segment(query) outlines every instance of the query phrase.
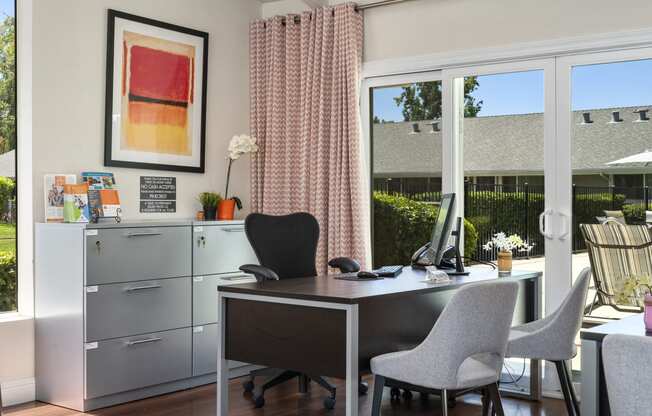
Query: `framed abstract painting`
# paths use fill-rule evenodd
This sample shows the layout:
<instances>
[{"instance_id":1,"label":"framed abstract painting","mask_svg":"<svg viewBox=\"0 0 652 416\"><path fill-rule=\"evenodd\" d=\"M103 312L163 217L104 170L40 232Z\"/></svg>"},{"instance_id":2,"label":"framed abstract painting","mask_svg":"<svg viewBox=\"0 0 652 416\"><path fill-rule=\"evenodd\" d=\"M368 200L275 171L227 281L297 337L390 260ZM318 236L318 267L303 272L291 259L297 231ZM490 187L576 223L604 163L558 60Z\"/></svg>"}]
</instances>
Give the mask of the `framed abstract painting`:
<instances>
[{"instance_id":1,"label":"framed abstract painting","mask_svg":"<svg viewBox=\"0 0 652 416\"><path fill-rule=\"evenodd\" d=\"M178 26L109 9L108 19L106 89L105 150L105 166L196 172L203 173L205 169L205 141L208 44L208 33Z\"/></svg>"}]
</instances>

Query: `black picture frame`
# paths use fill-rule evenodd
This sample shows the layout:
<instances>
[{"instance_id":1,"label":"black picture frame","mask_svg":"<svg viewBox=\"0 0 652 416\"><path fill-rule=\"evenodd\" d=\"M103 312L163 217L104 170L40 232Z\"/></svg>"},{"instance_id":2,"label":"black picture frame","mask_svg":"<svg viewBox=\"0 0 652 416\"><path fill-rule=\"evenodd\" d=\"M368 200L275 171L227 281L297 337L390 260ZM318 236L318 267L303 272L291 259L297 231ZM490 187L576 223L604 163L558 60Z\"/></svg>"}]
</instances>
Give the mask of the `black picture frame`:
<instances>
[{"instance_id":1,"label":"black picture frame","mask_svg":"<svg viewBox=\"0 0 652 416\"><path fill-rule=\"evenodd\" d=\"M169 23L127 13L112 9L108 9L107 49L106 62L105 120L105 135L104 166L171 171L205 173L206 115L209 33ZM203 51L201 101L200 152L200 166L192 166L116 160L112 154L113 128L112 124L113 104L114 80L115 24L117 18L128 20L202 38L203 44Z\"/></svg>"}]
</instances>

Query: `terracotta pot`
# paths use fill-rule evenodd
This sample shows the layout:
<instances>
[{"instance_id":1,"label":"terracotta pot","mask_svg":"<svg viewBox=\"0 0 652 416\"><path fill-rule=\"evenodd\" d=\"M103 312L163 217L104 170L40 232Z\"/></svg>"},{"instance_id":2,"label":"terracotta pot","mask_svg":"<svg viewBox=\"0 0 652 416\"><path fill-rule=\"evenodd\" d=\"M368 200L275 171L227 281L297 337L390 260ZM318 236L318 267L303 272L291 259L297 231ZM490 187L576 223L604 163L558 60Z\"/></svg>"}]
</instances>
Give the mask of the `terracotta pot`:
<instances>
[{"instance_id":1,"label":"terracotta pot","mask_svg":"<svg viewBox=\"0 0 652 416\"><path fill-rule=\"evenodd\" d=\"M512 270L512 252L504 251L498 251L498 257L497 261L499 274L510 274Z\"/></svg>"},{"instance_id":2,"label":"terracotta pot","mask_svg":"<svg viewBox=\"0 0 652 416\"><path fill-rule=\"evenodd\" d=\"M227 199L219 202L218 207L217 218L220 220L231 220L234 218L234 214L236 203L235 199Z\"/></svg>"},{"instance_id":3,"label":"terracotta pot","mask_svg":"<svg viewBox=\"0 0 652 416\"><path fill-rule=\"evenodd\" d=\"M216 207L203 207L204 218L202 218L206 221L211 221L216 219Z\"/></svg>"}]
</instances>

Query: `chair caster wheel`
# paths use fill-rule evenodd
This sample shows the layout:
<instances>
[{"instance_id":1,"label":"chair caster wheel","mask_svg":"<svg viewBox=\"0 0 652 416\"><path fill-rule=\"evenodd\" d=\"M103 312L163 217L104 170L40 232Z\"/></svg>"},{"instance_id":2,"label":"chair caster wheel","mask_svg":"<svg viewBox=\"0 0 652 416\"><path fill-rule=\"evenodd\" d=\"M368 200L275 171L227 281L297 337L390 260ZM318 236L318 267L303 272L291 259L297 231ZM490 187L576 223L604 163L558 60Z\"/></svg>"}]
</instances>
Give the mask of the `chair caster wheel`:
<instances>
[{"instance_id":1,"label":"chair caster wheel","mask_svg":"<svg viewBox=\"0 0 652 416\"><path fill-rule=\"evenodd\" d=\"M254 389L254 382L251 380L243 382L243 388L245 392L252 392Z\"/></svg>"},{"instance_id":2,"label":"chair caster wheel","mask_svg":"<svg viewBox=\"0 0 652 416\"><path fill-rule=\"evenodd\" d=\"M400 390L400 389L396 387L392 387L390 391L390 394L391 400L399 400L401 395Z\"/></svg>"},{"instance_id":3,"label":"chair caster wheel","mask_svg":"<svg viewBox=\"0 0 652 416\"><path fill-rule=\"evenodd\" d=\"M323 400L324 408L330 410L334 409L336 403L336 399L332 397L328 397Z\"/></svg>"},{"instance_id":4,"label":"chair caster wheel","mask_svg":"<svg viewBox=\"0 0 652 416\"><path fill-rule=\"evenodd\" d=\"M265 400L263 396L262 395L254 398L255 409L256 408L260 408L264 407L265 403Z\"/></svg>"},{"instance_id":5,"label":"chair caster wheel","mask_svg":"<svg viewBox=\"0 0 652 416\"><path fill-rule=\"evenodd\" d=\"M413 396L413 393L409 390L403 390L403 394L402 395L404 400L408 401L412 400Z\"/></svg>"},{"instance_id":6,"label":"chair caster wheel","mask_svg":"<svg viewBox=\"0 0 652 416\"><path fill-rule=\"evenodd\" d=\"M367 394L368 390L368 383L366 382L360 382L358 388L358 390L359 394L363 395Z\"/></svg>"}]
</instances>

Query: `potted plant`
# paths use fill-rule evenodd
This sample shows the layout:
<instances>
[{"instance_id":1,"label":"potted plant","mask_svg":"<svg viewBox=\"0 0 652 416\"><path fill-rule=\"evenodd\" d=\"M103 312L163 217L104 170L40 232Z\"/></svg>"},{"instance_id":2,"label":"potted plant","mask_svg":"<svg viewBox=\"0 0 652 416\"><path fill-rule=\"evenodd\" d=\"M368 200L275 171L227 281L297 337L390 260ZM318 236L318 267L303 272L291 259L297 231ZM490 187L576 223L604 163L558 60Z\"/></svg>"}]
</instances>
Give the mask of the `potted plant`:
<instances>
[{"instance_id":1,"label":"potted plant","mask_svg":"<svg viewBox=\"0 0 652 416\"><path fill-rule=\"evenodd\" d=\"M244 155L250 153L254 153L259 150L256 143L256 139L247 135L234 135L229 143L228 152L228 164L225 193L223 201L222 199L218 206L218 219L223 220L233 220L235 208L237 205L238 210L242 209L242 201L236 196L228 196L230 178L232 163Z\"/></svg>"},{"instance_id":2,"label":"potted plant","mask_svg":"<svg viewBox=\"0 0 652 416\"><path fill-rule=\"evenodd\" d=\"M644 275L639 276L635 275L623 279L621 289L616 291L615 302L620 305L633 306L642 308L644 312L644 321L647 332L652 332L652 277Z\"/></svg>"},{"instance_id":3,"label":"potted plant","mask_svg":"<svg viewBox=\"0 0 652 416\"><path fill-rule=\"evenodd\" d=\"M204 214L204 220L216 220L216 211L219 204L222 199L221 195L219 193L209 192L201 192L198 198L203 208Z\"/></svg>"},{"instance_id":4,"label":"potted plant","mask_svg":"<svg viewBox=\"0 0 652 416\"><path fill-rule=\"evenodd\" d=\"M491 240L486 243L483 248L488 251L493 251L495 248L498 252L497 255L498 271L500 275L508 274L512 272L513 255L513 251L528 252L534 247L521 238L518 234L514 234L507 236L503 231L494 235Z\"/></svg>"}]
</instances>

